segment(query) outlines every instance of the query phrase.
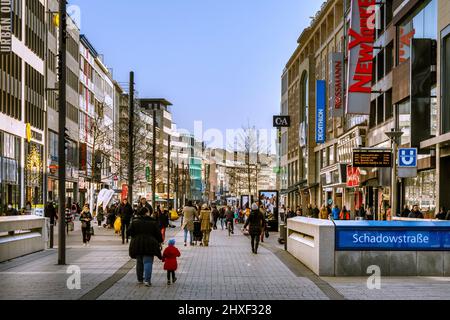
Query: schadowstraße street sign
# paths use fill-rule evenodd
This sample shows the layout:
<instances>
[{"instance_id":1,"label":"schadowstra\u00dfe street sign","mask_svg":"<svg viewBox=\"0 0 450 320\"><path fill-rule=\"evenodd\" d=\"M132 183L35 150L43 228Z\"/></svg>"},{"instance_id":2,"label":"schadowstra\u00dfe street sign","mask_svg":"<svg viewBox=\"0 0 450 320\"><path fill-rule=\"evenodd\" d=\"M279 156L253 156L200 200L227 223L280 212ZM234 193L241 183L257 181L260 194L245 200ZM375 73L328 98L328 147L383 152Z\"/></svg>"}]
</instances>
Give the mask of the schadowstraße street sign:
<instances>
[{"instance_id":1,"label":"schadowstra\u00dfe street sign","mask_svg":"<svg viewBox=\"0 0 450 320\"><path fill-rule=\"evenodd\" d=\"M277 128L286 127L290 127L290 122L291 124L290 117L291 116L274 116L273 119L273 127Z\"/></svg>"},{"instance_id":2,"label":"schadowstra\u00dfe street sign","mask_svg":"<svg viewBox=\"0 0 450 320\"><path fill-rule=\"evenodd\" d=\"M354 148L353 151L353 167L392 167L392 153L391 149L381 148Z\"/></svg>"}]
</instances>

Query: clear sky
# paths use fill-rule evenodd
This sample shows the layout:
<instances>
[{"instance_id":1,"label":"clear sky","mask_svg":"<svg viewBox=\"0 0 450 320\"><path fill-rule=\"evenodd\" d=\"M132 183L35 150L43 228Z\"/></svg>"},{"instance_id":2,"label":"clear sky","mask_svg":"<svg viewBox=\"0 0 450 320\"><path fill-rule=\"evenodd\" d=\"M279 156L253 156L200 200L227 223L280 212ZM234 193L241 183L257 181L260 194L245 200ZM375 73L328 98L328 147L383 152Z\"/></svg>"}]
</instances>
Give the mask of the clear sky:
<instances>
[{"instance_id":1,"label":"clear sky","mask_svg":"<svg viewBox=\"0 0 450 320\"><path fill-rule=\"evenodd\" d=\"M319 10L322 0L130 0L126 1L110 0L69 0L69 5L78 5L81 10L81 33L85 34L99 53L104 55L106 65L112 69L115 81L128 82L130 69L135 72L137 90L141 98L165 98L172 102L174 119L178 126L193 131L195 120L203 120L203 129L215 128L220 130L237 129L249 123L259 128L272 129L272 116L279 113L280 107L281 76L284 66L297 45L297 39L304 28L309 26L310 18Z\"/></svg>"}]
</instances>

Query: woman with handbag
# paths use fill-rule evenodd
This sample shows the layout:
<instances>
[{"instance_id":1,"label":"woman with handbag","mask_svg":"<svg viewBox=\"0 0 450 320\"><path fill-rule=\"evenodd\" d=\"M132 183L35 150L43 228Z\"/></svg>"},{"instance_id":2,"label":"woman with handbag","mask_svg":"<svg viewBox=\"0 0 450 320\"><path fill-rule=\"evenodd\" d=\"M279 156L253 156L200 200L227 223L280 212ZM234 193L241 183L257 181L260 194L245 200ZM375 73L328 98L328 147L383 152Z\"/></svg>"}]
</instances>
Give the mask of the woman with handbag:
<instances>
[{"instance_id":1,"label":"woman with handbag","mask_svg":"<svg viewBox=\"0 0 450 320\"><path fill-rule=\"evenodd\" d=\"M89 210L89 205L85 204L82 211L80 215L81 227L82 231L83 243L84 246L89 246L89 244L91 236L91 222L93 219L91 214Z\"/></svg>"}]
</instances>

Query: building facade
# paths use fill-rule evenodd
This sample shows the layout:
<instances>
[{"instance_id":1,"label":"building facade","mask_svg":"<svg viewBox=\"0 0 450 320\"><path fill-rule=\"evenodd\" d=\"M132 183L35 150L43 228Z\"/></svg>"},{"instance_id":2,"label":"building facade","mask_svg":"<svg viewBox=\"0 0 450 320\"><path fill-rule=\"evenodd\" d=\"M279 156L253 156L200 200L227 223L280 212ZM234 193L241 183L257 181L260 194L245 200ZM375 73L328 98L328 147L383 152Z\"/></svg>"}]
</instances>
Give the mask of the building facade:
<instances>
[{"instance_id":1,"label":"building facade","mask_svg":"<svg viewBox=\"0 0 450 320\"><path fill-rule=\"evenodd\" d=\"M309 27L304 30L298 40L298 46L288 62L282 76L282 90L281 113L290 115L292 124L287 130L287 142L281 142L281 167L287 166L287 184L280 173L279 179L286 205L290 207L326 204L344 206L353 212L361 206L372 207L378 219L384 219L391 202L392 176L390 168L352 168L352 157L354 148L392 149L391 141L385 133L395 130L403 133L399 142L401 148L418 148L418 175L413 177L400 177L397 181L397 214L405 204L409 206L416 204L430 217L434 216L438 207L450 205L444 195L448 188L445 183L448 179L448 105L446 97L446 50L448 35L448 2L438 0L388 0L381 3L367 1L376 8L369 34L373 35L373 40L364 47L365 63L369 74L357 84L364 98L355 104L355 84L349 85L354 78L349 63L353 58L350 52L355 47L354 24L352 13L360 3L352 0L328 0L322 6ZM287 147L287 152L283 152L283 145Z\"/></svg>"}]
</instances>

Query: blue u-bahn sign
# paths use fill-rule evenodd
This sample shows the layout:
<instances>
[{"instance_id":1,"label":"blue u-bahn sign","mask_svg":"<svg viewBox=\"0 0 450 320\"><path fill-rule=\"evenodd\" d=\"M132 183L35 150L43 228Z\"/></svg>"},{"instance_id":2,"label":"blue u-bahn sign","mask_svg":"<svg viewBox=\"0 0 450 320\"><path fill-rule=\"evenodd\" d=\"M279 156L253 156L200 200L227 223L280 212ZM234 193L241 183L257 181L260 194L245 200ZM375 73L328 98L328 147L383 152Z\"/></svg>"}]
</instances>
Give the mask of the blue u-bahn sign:
<instances>
[{"instance_id":1,"label":"blue u-bahn sign","mask_svg":"<svg viewBox=\"0 0 450 320\"><path fill-rule=\"evenodd\" d=\"M430 221L416 222L384 221L364 221L360 222L354 221L335 221L336 227L336 250L339 251L450 251L450 222L428 222Z\"/></svg>"},{"instance_id":2,"label":"blue u-bahn sign","mask_svg":"<svg viewBox=\"0 0 450 320\"><path fill-rule=\"evenodd\" d=\"M398 160L398 166L401 167L405 168L412 167L417 167L417 148L401 148L399 149Z\"/></svg>"}]
</instances>

